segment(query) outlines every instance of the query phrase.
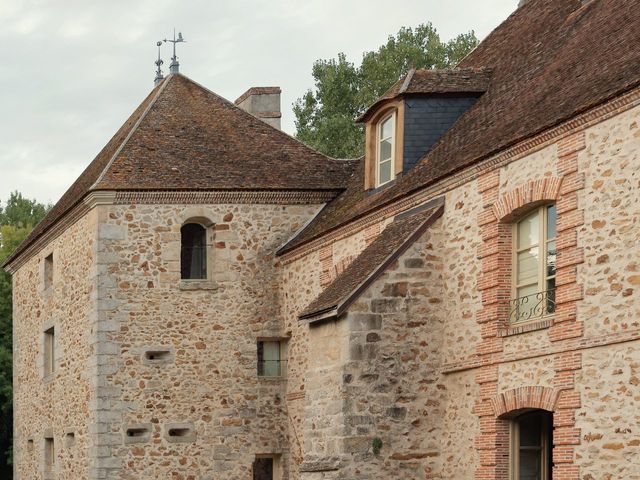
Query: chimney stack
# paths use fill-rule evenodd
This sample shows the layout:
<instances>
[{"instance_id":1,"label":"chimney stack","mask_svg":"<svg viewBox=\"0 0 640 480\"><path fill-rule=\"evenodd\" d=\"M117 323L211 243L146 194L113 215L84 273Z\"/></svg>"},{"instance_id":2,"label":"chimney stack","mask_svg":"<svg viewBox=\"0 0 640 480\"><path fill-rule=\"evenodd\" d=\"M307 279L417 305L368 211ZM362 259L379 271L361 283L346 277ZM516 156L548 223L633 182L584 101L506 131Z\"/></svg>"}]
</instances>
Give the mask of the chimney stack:
<instances>
[{"instance_id":1,"label":"chimney stack","mask_svg":"<svg viewBox=\"0 0 640 480\"><path fill-rule=\"evenodd\" d=\"M276 128L281 130L281 118L280 97L281 91L280 87L252 87L234 101L235 105Z\"/></svg>"}]
</instances>

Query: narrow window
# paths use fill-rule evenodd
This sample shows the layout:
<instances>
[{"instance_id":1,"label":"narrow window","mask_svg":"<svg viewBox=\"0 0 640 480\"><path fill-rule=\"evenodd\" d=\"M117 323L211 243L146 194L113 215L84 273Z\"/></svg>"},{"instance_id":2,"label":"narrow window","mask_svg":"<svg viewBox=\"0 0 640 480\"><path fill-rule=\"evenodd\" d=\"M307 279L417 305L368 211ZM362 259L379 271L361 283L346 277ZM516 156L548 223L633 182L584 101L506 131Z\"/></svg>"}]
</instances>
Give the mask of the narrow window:
<instances>
[{"instance_id":1,"label":"narrow window","mask_svg":"<svg viewBox=\"0 0 640 480\"><path fill-rule=\"evenodd\" d=\"M45 437L44 452L45 468L47 472L51 472L55 464L55 446L53 437Z\"/></svg>"},{"instance_id":2,"label":"narrow window","mask_svg":"<svg viewBox=\"0 0 640 480\"><path fill-rule=\"evenodd\" d=\"M44 372L45 376L53 374L55 370L55 330L53 326L44 332Z\"/></svg>"},{"instance_id":3,"label":"narrow window","mask_svg":"<svg viewBox=\"0 0 640 480\"><path fill-rule=\"evenodd\" d=\"M511 322L521 322L541 317L555 311L556 244L556 205L547 205L539 208L514 225L514 296L512 297L510 318Z\"/></svg>"},{"instance_id":4,"label":"narrow window","mask_svg":"<svg viewBox=\"0 0 640 480\"><path fill-rule=\"evenodd\" d=\"M511 427L511 480L552 480L552 448L553 442L552 423L552 414L544 411L534 411L520 416L513 420Z\"/></svg>"},{"instance_id":5,"label":"narrow window","mask_svg":"<svg viewBox=\"0 0 640 480\"><path fill-rule=\"evenodd\" d=\"M257 346L257 362L258 376L263 377L278 377L282 375L282 343L279 341L258 341Z\"/></svg>"},{"instance_id":6,"label":"narrow window","mask_svg":"<svg viewBox=\"0 0 640 480\"><path fill-rule=\"evenodd\" d=\"M377 180L377 186L383 185L391 181L394 177L394 168L395 128L395 115L392 114L381 121L378 128L377 164L376 172Z\"/></svg>"},{"instance_id":7,"label":"narrow window","mask_svg":"<svg viewBox=\"0 0 640 480\"><path fill-rule=\"evenodd\" d=\"M193 223L189 223L184 225L181 229L181 279L207 279L207 260L206 229L201 225Z\"/></svg>"},{"instance_id":8,"label":"narrow window","mask_svg":"<svg viewBox=\"0 0 640 480\"><path fill-rule=\"evenodd\" d=\"M51 288L53 281L53 270L54 266L53 261L53 252L44 259L44 286L45 290Z\"/></svg>"}]
</instances>

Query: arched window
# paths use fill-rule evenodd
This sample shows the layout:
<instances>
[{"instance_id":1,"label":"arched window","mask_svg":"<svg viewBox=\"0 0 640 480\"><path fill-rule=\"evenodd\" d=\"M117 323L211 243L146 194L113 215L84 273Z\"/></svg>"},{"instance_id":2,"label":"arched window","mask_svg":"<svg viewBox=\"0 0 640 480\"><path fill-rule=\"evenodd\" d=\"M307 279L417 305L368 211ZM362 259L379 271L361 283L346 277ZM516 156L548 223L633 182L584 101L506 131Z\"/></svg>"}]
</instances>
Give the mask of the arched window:
<instances>
[{"instance_id":1,"label":"arched window","mask_svg":"<svg viewBox=\"0 0 640 480\"><path fill-rule=\"evenodd\" d=\"M553 424L552 413L540 410L535 410L520 415L511 421L511 480L552 480L552 466Z\"/></svg>"},{"instance_id":2,"label":"arched window","mask_svg":"<svg viewBox=\"0 0 640 480\"><path fill-rule=\"evenodd\" d=\"M555 308L556 244L556 208L554 204L541 206L514 225L513 290L510 312L510 319L512 323L532 320L554 312Z\"/></svg>"},{"instance_id":3,"label":"arched window","mask_svg":"<svg viewBox=\"0 0 640 480\"><path fill-rule=\"evenodd\" d=\"M395 112L381 119L378 125L376 169L376 186L384 185L394 179L395 175L394 163L395 137Z\"/></svg>"},{"instance_id":4,"label":"arched window","mask_svg":"<svg viewBox=\"0 0 640 480\"><path fill-rule=\"evenodd\" d=\"M194 223L187 223L181 227L181 279L207 279L207 254L206 229L202 225Z\"/></svg>"}]
</instances>

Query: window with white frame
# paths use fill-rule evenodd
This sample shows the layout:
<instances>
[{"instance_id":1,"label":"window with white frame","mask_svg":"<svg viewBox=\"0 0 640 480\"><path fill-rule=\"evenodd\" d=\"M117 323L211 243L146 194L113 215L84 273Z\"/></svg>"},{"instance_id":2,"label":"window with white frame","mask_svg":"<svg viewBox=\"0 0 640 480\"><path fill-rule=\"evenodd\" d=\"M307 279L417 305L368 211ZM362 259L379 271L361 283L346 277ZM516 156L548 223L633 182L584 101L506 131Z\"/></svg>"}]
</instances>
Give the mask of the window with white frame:
<instances>
[{"instance_id":1,"label":"window with white frame","mask_svg":"<svg viewBox=\"0 0 640 480\"><path fill-rule=\"evenodd\" d=\"M384 185L394 179L395 175L394 166L395 134L395 112L381 119L378 125L377 160L376 161L376 186Z\"/></svg>"},{"instance_id":2,"label":"window with white frame","mask_svg":"<svg viewBox=\"0 0 640 480\"><path fill-rule=\"evenodd\" d=\"M545 205L538 208L519 221L514 224L513 292L510 309L510 319L512 323L532 320L555 312L556 242L556 225L557 217L555 205Z\"/></svg>"},{"instance_id":3,"label":"window with white frame","mask_svg":"<svg viewBox=\"0 0 640 480\"><path fill-rule=\"evenodd\" d=\"M551 413L540 410L535 410L520 415L511 421L511 437L510 456L511 480L551 480L552 470L553 422Z\"/></svg>"}]
</instances>

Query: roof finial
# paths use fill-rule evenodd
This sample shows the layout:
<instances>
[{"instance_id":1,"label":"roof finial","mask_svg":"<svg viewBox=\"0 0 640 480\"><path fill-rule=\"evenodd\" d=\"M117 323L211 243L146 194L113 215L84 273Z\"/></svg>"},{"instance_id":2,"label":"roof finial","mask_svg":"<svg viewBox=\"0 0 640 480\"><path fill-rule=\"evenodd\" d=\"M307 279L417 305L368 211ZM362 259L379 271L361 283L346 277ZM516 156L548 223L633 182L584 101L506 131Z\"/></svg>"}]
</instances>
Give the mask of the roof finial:
<instances>
[{"instance_id":1,"label":"roof finial","mask_svg":"<svg viewBox=\"0 0 640 480\"><path fill-rule=\"evenodd\" d=\"M174 29L174 35L173 40L169 39L164 39L164 42L169 42L173 43L173 52L172 61L170 65L170 73L179 73L179 65L178 58L176 55L176 43L187 42L183 38L181 32L178 33L177 39L175 33L175 27Z\"/></svg>"},{"instance_id":2,"label":"roof finial","mask_svg":"<svg viewBox=\"0 0 640 480\"><path fill-rule=\"evenodd\" d=\"M161 69L161 65L165 62L161 59L161 55L160 48L162 44L162 40L157 42L158 52L158 58L155 62L156 67L157 65L156 76L154 80L154 85L158 85L163 79L163 74Z\"/></svg>"}]
</instances>

